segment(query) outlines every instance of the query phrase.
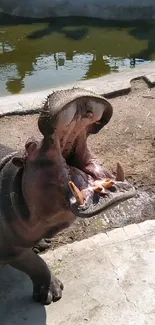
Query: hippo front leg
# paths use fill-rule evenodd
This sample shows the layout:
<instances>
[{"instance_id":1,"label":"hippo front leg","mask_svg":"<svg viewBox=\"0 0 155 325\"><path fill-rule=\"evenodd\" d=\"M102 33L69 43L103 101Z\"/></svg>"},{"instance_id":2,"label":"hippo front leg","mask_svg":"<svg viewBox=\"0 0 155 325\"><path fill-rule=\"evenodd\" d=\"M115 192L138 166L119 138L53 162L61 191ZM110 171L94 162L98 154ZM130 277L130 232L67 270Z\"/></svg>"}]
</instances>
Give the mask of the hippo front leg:
<instances>
[{"instance_id":1,"label":"hippo front leg","mask_svg":"<svg viewBox=\"0 0 155 325\"><path fill-rule=\"evenodd\" d=\"M45 238L41 239L33 248L33 251L37 254L38 254L50 248L51 246L51 238Z\"/></svg>"},{"instance_id":2,"label":"hippo front leg","mask_svg":"<svg viewBox=\"0 0 155 325\"><path fill-rule=\"evenodd\" d=\"M49 305L52 301L55 302L59 300L62 296L63 284L53 275L51 273L43 259L41 258L32 251L30 250L26 250L21 254L19 258L15 259L10 265L15 268L27 274L31 279L33 283L33 298L35 302L39 302L45 305Z\"/></svg>"}]
</instances>

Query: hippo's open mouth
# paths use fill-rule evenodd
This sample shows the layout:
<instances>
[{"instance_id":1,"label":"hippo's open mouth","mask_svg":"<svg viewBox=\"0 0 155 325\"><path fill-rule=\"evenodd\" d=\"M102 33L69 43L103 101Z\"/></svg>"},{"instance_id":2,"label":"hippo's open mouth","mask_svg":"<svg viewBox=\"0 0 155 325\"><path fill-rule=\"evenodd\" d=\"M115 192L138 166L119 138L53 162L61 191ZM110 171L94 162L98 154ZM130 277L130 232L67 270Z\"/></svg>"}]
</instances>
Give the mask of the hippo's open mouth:
<instances>
[{"instance_id":1,"label":"hippo's open mouth","mask_svg":"<svg viewBox=\"0 0 155 325\"><path fill-rule=\"evenodd\" d=\"M116 205L123 201L133 197L136 193L136 192L130 183L127 182L124 177L124 172L122 166L117 162L116 174L115 176L105 170L103 166L92 156L87 147L87 143L81 135L76 140L76 145L73 147L74 149L71 154L67 157L66 161L69 167L70 167L71 179L68 183L70 191L69 192L70 207L74 214L80 217L91 217L111 208Z\"/></svg>"},{"instance_id":2,"label":"hippo's open mouth","mask_svg":"<svg viewBox=\"0 0 155 325\"><path fill-rule=\"evenodd\" d=\"M71 180L68 184L70 189L70 205L71 209L74 213L76 215L80 217L91 217L100 213L115 206L124 201L135 196L136 192L134 188L125 180L123 181L117 180L113 177L107 178L105 172L105 176L97 179L88 173L86 173L87 181L85 185L79 182L79 187L76 186L76 179L73 183ZM117 166L117 170L123 167L118 163Z\"/></svg>"},{"instance_id":3,"label":"hippo's open mouth","mask_svg":"<svg viewBox=\"0 0 155 325\"><path fill-rule=\"evenodd\" d=\"M124 178L124 173L120 163L117 164L116 176L106 171L100 162L90 152L87 145L87 139L90 134L98 133L102 127L108 123L112 115L112 108L109 102L104 98L86 90L80 89L73 89L69 94L64 91L55 93L49 96L46 104L40 116L38 123L40 130L45 137L50 135L57 140L61 163L60 162L61 169L65 175L65 182L67 178L67 197L70 203L70 207L74 214L80 217L91 217L116 205L123 201L133 197L136 193L135 189ZM52 115L52 108L57 102L57 116L54 111Z\"/></svg>"}]
</instances>

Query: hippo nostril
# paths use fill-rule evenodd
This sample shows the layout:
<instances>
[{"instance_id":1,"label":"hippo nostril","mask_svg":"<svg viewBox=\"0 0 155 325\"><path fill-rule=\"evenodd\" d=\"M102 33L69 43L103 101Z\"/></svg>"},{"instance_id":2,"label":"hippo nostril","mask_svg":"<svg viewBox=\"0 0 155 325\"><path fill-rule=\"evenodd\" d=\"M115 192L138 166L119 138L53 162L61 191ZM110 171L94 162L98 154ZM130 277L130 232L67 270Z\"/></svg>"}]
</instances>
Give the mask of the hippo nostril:
<instances>
[{"instance_id":1,"label":"hippo nostril","mask_svg":"<svg viewBox=\"0 0 155 325\"><path fill-rule=\"evenodd\" d=\"M115 193L113 192L117 192L117 189L115 185L113 185L110 189L109 187L109 191Z\"/></svg>"}]
</instances>

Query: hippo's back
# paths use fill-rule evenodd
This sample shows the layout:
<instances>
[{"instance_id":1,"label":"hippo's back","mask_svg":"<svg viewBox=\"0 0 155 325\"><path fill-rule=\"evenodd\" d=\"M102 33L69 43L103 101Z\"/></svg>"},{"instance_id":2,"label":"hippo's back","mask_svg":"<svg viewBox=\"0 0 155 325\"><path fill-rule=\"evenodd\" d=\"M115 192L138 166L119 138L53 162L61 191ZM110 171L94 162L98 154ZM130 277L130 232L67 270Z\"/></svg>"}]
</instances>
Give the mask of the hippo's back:
<instances>
[{"instance_id":1,"label":"hippo's back","mask_svg":"<svg viewBox=\"0 0 155 325\"><path fill-rule=\"evenodd\" d=\"M15 150L11 148L4 145L0 144L0 265L5 264L4 260L7 260L6 255L8 255L8 249L10 245L11 247L9 239L11 239L10 236L10 230L6 221L6 217L7 207L10 205L8 192L10 179L11 181L10 169L9 169L7 174L6 170L10 160L14 154ZM5 208L6 205L6 210Z\"/></svg>"},{"instance_id":2,"label":"hippo's back","mask_svg":"<svg viewBox=\"0 0 155 325\"><path fill-rule=\"evenodd\" d=\"M2 162L6 160L8 156L9 157L14 151L15 153L15 150L9 147L2 144L0 144L0 167L2 163Z\"/></svg>"}]
</instances>

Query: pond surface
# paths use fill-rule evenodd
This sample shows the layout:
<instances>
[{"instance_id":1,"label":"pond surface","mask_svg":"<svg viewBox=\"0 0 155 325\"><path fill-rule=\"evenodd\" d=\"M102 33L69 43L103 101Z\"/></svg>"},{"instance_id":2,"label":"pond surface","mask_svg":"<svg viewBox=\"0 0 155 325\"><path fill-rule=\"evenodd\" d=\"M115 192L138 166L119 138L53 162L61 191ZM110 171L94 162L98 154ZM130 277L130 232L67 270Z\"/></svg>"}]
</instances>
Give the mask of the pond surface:
<instances>
[{"instance_id":1,"label":"pond surface","mask_svg":"<svg viewBox=\"0 0 155 325\"><path fill-rule=\"evenodd\" d=\"M104 22L98 19L80 18L59 18L46 21L31 20L27 20L19 18L11 18L7 16L0 16L0 96L11 94L20 93L48 88L66 84L74 81L102 76L111 72L116 72L126 68L133 68L139 64L144 64L155 59L155 24L143 23L139 24L135 23L130 24L126 23Z\"/></svg>"}]
</instances>

